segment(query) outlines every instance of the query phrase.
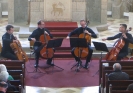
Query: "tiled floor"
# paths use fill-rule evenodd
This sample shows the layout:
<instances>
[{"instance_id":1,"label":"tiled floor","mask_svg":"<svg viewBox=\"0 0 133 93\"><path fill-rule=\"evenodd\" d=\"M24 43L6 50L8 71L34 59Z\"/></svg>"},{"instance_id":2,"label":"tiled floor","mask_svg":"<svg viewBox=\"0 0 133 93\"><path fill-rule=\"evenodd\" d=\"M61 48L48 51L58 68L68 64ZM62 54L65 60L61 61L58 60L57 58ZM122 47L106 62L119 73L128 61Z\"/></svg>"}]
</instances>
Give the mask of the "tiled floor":
<instances>
[{"instance_id":1,"label":"tiled floor","mask_svg":"<svg viewBox=\"0 0 133 93\"><path fill-rule=\"evenodd\" d=\"M98 86L94 86L81 88L53 88L39 87L26 86L26 93L98 93L98 89L99 87Z\"/></svg>"},{"instance_id":2,"label":"tiled floor","mask_svg":"<svg viewBox=\"0 0 133 93\"><path fill-rule=\"evenodd\" d=\"M36 87L26 86L26 93L98 93L98 86L87 87L83 88L46 88ZM96 39L92 39L92 41L101 41L102 43L102 38L109 37L107 36L112 36L118 33L119 31L119 24L122 23L126 23L128 26L128 19L116 19L108 18L107 24L109 25L108 30L104 31L100 31L99 33L99 37ZM8 19L7 18L3 18L1 19L0 20L0 37L6 32L5 31L5 27L8 23ZM19 38L20 41L23 46L25 46L29 47L29 43L27 39L28 38ZM24 24L26 25L20 25L21 29L24 29L22 28L27 29L28 27L28 25ZM106 41L104 42L112 45L113 45L113 44L115 40L111 41ZM18 32L14 32L14 35L18 37ZM131 30L129 33L133 34L133 33ZM0 42L1 42L1 38L0 38Z\"/></svg>"}]
</instances>

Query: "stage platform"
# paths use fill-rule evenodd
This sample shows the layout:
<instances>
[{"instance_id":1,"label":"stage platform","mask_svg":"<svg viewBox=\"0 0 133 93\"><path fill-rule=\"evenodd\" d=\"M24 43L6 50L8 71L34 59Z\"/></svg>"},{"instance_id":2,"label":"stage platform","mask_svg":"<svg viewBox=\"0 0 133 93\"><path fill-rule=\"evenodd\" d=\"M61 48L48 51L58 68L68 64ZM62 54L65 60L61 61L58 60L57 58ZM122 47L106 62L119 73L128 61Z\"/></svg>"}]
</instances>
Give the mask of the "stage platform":
<instances>
[{"instance_id":1,"label":"stage platform","mask_svg":"<svg viewBox=\"0 0 133 93\"><path fill-rule=\"evenodd\" d=\"M124 22L124 23L128 24L128 20L126 19L116 19L108 18L107 24L104 25L104 24L96 26L91 27L89 27L93 29L96 34L97 34L98 38L92 38L92 42L93 41L101 42L106 43L106 44L110 51L110 49L111 49L113 45L116 40L106 41L103 42L102 39L102 38L106 38L106 37L115 35L115 34L119 33L119 24ZM65 39L69 32L76 28L77 27L79 27L79 22L75 22L69 23L68 21L65 25L65 22L63 26L63 23L61 27L57 26L61 24L62 23L55 24L53 21L53 23L46 23L46 26L51 29L51 32L55 38L62 38L64 39L63 44L64 42L64 46L62 46L63 48L59 50L59 48L56 52L58 57L62 57L60 56L59 56L63 51L61 50L65 49L65 53L64 51L63 56L67 56L71 57L70 52L71 48L70 50L69 40L65 40ZM34 30L37 26L37 24L35 23L30 23L28 26L26 22L21 22L19 23L11 24L14 26L15 32L14 30L14 35L17 36L21 43L24 50L29 56L30 52L30 47L28 39L29 35L33 32L31 31ZM8 19L7 18L4 18L0 19L0 28L1 32L0 33L0 37L7 31L5 31L5 27L8 23ZM94 44L91 44L93 49L94 49L93 57L100 57L101 52L100 51L96 51L94 46L92 45ZM68 28L63 30L63 29L61 28L65 27ZM104 27L107 28L108 25L108 29L103 29ZM133 33L131 30L129 33L133 34ZM103 57L105 54L107 53L103 53ZM1 42L1 39L3 38L0 38L0 42ZM56 29L57 30L52 30L52 29ZM50 24L52 25L50 26L49 24ZM99 28L100 26L101 28L101 29ZM103 30L101 31L102 28ZM70 29L69 27L70 25Z\"/></svg>"}]
</instances>

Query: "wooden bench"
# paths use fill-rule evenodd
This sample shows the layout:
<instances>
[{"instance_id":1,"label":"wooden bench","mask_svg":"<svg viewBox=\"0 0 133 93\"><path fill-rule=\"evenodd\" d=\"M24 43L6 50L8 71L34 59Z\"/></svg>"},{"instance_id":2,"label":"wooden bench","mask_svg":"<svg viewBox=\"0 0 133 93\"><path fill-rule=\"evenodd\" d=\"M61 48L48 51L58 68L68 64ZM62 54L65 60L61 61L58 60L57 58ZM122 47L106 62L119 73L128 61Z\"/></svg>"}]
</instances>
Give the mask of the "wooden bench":
<instances>
[{"instance_id":1,"label":"wooden bench","mask_svg":"<svg viewBox=\"0 0 133 93\"><path fill-rule=\"evenodd\" d=\"M113 90L112 88L112 84L110 84L109 89L110 93L133 93L133 91L121 90Z\"/></svg>"},{"instance_id":2,"label":"wooden bench","mask_svg":"<svg viewBox=\"0 0 133 93\"><path fill-rule=\"evenodd\" d=\"M112 69L112 67L109 66L109 67L106 67L104 65L102 66L102 70L103 72L102 72L102 78L101 79L102 79L101 83L103 83L103 87L105 83L103 83L105 81L105 75L106 73L109 74L115 71ZM122 67L122 71L125 72L129 75L129 78L130 80L133 80L133 66L124 66ZM102 82L103 81L103 82Z\"/></svg>"},{"instance_id":3,"label":"wooden bench","mask_svg":"<svg viewBox=\"0 0 133 93\"><path fill-rule=\"evenodd\" d=\"M7 61L2 60L1 59L0 64L4 64L6 66L8 73L12 76L14 76L12 77L16 80L21 80L23 88L24 88L24 84L25 70L25 64L24 66L25 62L17 60Z\"/></svg>"},{"instance_id":4,"label":"wooden bench","mask_svg":"<svg viewBox=\"0 0 133 93\"><path fill-rule=\"evenodd\" d=\"M109 93L109 86L111 83L113 88L112 89L114 88L114 90L126 90L129 84L133 83L133 80L109 80L108 78L108 74L105 75L106 77L105 81L106 85L106 93Z\"/></svg>"},{"instance_id":5,"label":"wooden bench","mask_svg":"<svg viewBox=\"0 0 133 93\"><path fill-rule=\"evenodd\" d=\"M20 78L20 74L24 73L21 71L23 70L8 70L9 75L11 75L14 79L15 80L19 80Z\"/></svg>"},{"instance_id":6,"label":"wooden bench","mask_svg":"<svg viewBox=\"0 0 133 93\"><path fill-rule=\"evenodd\" d=\"M113 70L113 64L116 63L120 63L123 69L123 66L133 66L133 61L111 61L101 60L100 58L99 63L99 86L101 83L102 74L103 70L102 72L102 67L103 63L108 63L108 64Z\"/></svg>"},{"instance_id":7,"label":"wooden bench","mask_svg":"<svg viewBox=\"0 0 133 93\"><path fill-rule=\"evenodd\" d=\"M11 71L18 71L18 72L21 72L21 74L25 75L25 62L22 61L19 61L20 60L4 61L4 60L0 60L0 64L4 64L6 67L8 71L12 72ZM21 72L22 71L22 72Z\"/></svg>"},{"instance_id":8,"label":"wooden bench","mask_svg":"<svg viewBox=\"0 0 133 93\"><path fill-rule=\"evenodd\" d=\"M5 93L23 93L22 86L20 85L18 86L19 90L20 91L8 91Z\"/></svg>"},{"instance_id":9,"label":"wooden bench","mask_svg":"<svg viewBox=\"0 0 133 93\"><path fill-rule=\"evenodd\" d=\"M112 73L113 72L113 70L108 69L109 68L104 66L102 68L103 68L102 78L101 78L101 89L103 93L105 87L105 75L107 73L108 74ZM121 71L126 72L129 75L129 78L130 80L133 80L133 69L132 70L129 70L127 67L125 69L123 68L123 70ZM123 67L125 67L123 66ZM107 70L106 70L107 69Z\"/></svg>"},{"instance_id":10,"label":"wooden bench","mask_svg":"<svg viewBox=\"0 0 133 93\"><path fill-rule=\"evenodd\" d=\"M23 93L24 86L22 85L24 85L23 82L23 75L21 73L20 78L20 80L11 80L7 82L10 82L10 84L15 86L16 87L18 91L8 91L5 93Z\"/></svg>"}]
</instances>

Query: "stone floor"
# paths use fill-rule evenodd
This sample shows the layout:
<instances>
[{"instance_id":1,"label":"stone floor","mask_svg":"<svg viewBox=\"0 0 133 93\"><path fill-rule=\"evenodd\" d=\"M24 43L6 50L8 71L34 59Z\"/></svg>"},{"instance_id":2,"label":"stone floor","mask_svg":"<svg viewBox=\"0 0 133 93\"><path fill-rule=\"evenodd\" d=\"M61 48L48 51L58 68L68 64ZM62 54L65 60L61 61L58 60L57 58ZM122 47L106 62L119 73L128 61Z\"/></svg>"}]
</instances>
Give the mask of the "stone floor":
<instances>
[{"instance_id":1,"label":"stone floor","mask_svg":"<svg viewBox=\"0 0 133 93\"><path fill-rule=\"evenodd\" d=\"M28 91L32 92L31 91L33 92L31 93L98 93L98 86L87 87L83 88L44 88L46 87L42 88L38 87L26 86L26 93L30 93ZM103 38L110 36L112 36L118 33L119 31L119 24L122 23L126 23L128 26L128 19L116 19L108 18L108 19L107 23L109 27L108 26L108 30L104 31L99 31L99 37L96 39L92 39L92 41L96 41L103 42L102 39ZM19 35L19 33L25 33L29 32L29 25L28 27L27 23L17 23L13 25L15 26L16 28L17 26L19 31L15 31L14 34L14 35L18 37ZM0 37L4 34L6 31L5 32L5 27L8 23L8 19L7 18L4 18L0 19ZM23 47L29 47L29 40L28 42L27 38L19 38L20 41ZM112 46L115 40L111 40L113 41L103 41L107 44L110 44ZM131 30L129 33L133 34L133 33ZM0 43L1 41L1 37L0 39Z\"/></svg>"},{"instance_id":2,"label":"stone floor","mask_svg":"<svg viewBox=\"0 0 133 93\"><path fill-rule=\"evenodd\" d=\"M39 87L26 86L26 93L98 93L98 89L99 87L98 86L94 86L81 88L53 88Z\"/></svg>"}]
</instances>

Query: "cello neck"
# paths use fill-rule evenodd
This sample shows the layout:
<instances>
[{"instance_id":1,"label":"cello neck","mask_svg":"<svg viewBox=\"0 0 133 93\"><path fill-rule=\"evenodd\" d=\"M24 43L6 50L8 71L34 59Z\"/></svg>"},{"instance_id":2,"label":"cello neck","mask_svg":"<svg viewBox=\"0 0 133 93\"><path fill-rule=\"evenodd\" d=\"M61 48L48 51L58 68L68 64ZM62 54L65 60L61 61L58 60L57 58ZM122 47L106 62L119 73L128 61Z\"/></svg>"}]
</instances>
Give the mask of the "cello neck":
<instances>
[{"instance_id":1,"label":"cello neck","mask_svg":"<svg viewBox=\"0 0 133 93\"><path fill-rule=\"evenodd\" d=\"M83 27L84 38L85 38L85 34L84 31L86 30L89 23L89 20L88 20L86 25L84 29Z\"/></svg>"},{"instance_id":2,"label":"cello neck","mask_svg":"<svg viewBox=\"0 0 133 93\"><path fill-rule=\"evenodd\" d=\"M47 41L45 30L44 32L44 40L45 38L44 42L45 40L47 45L48 41L48 39Z\"/></svg>"}]
</instances>

